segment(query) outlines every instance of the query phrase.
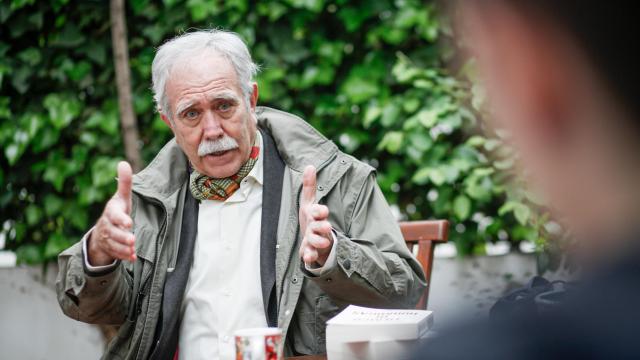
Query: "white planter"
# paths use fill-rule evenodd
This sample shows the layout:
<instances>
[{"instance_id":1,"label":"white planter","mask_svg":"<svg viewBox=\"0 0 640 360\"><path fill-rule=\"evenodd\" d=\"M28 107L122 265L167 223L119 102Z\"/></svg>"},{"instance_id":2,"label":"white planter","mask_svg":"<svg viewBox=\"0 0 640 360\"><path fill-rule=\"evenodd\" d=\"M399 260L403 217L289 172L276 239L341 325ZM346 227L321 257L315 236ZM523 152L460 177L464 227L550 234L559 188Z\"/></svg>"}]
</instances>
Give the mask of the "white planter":
<instances>
[{"instance_id":1,"label":"white planter","mask_svg":"<svg viewBox=\"0 0 640 360\"><path fill-rule=\"evenodd\" d=\"M454 320L458 317L469 317L484 316L495 301L509 291L524 284L536 274L536 265L535 254L522 254L512 252L504 255L494 256L475 256L463 258L435 258L433 268L428 308L434 311L435 320L437 324Z\"/></svg>"},{"instance_id":2,"label":"white planter","mask_svg":"<svg viewBox=\"0 0 640 360\"><path fill-rule=\"evenodd\" d=\"M58 305L54 288L56 271L54 266L49 266L47 276L43 279L41 267L21 267L0 268L0 327L0 346L2 359L63 359L68 360L95 359L99 358L103 351L103 338L97 327L72 320L64 315Z\"/></svg>"}]
</instances>

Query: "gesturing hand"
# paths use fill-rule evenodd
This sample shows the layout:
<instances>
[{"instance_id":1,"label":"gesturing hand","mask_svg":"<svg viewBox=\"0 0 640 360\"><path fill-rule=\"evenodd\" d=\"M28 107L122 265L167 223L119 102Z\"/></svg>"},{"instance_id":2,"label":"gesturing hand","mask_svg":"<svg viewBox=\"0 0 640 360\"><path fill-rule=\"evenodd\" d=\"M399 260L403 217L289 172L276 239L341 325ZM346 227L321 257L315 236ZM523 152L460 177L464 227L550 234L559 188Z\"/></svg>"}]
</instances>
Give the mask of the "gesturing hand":
<instances>
[{"instance_id":1,"label":"gesturing hand","mask_svg":"<svg viewBox=\"0 0 640 360\"><path fill-rule=\"evenodd\" d=\"M329 210L326 206L317 204L315 195L316 187L316 169L312 166L307 166L304 171L303 176L303 186L299 214L300 228L303 235L303 240L298 253L305 263L309 265L316 263L323 267L333 245L332 227L328 220Z\"/></svg>"},{"instance_id":2,"label":"gesturing hand","mask_svg":"<svg viewBox=\"0 0 640 360\"><path fill-rule=\"evenodd\" d=\"M118 164L117 170L118 176L118 185L117 190L113 197L108 201L103 212L91 234L87 250L90 264L94 266L106 265L111 263L116 259L128 260L135 261L136 258L134 245L135 241L135 237L130 231L133 224L132 220L130 216L131 210L132 172L131 166L127 162L123 161Z\"/></svg>"}]
</instances>

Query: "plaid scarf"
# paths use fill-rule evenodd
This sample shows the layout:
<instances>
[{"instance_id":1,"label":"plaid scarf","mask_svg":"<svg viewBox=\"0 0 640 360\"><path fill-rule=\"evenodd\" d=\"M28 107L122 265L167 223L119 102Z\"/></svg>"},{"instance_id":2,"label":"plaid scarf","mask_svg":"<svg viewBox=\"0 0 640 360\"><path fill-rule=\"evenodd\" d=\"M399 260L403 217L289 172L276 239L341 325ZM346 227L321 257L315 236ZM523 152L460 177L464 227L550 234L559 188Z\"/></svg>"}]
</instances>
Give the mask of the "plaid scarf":
<instances>
[{"instance_id":1,"label":"plaid scarf","mask_svg":"<svg viewBox=\"0 0 640 360\"><path fill-rule=\"evenodd\" d=\"M215 200L224 201L233 195L236 190L239 189L241 181L249 174L257 161L261 148L254 143L249 158L240 168L236 174L226 178L213 178L200 173L194 168L190 176L190 189L194 197L199 200Z\"/></svg>"}]
</instances>

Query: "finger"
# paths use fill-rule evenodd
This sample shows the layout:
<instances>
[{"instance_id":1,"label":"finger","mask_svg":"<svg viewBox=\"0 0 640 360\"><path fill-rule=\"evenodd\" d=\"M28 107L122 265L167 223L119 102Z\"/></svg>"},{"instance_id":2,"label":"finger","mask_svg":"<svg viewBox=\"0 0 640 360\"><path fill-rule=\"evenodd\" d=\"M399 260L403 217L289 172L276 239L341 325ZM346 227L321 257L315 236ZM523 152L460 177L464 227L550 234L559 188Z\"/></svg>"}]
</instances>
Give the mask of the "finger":
<instances>
[{"instance_id":1,"label":"finger","mask_svg":"<svg viewBox=\"0 0 640 360\"><path fill-rule=\"evenodd\" d=\"M132 171L131 167L128 162L124 161L119 162L117 167L118 179L118 183L117 194L120 198L124 200L127 205L126 213L130 213L131 203L132 175Z\"/></svg>"},{"instance_id":2,"label":"finger","mask_svg":"<svg viewBox=\"0 0 640 360\"><path fill-rule=\"evenodd\" d=\"M112 225L105 234L109 239L128 246L134 246L135 242L135 235L127 231Z\"/></svg>"},{"instance_id":3,"label":"finger","mask_svg":"<svg viewBox=\"0 0 640 360\"><path fill-rule=\"evenodd\" d=\"M105 215L110 223L113 225L127 229L131 229L133 222L130 216L124 212L119 209L115 210L105 211Z\"/></svg>"},{"instance_id":4,"label":"finger","mask_svg":"<svg viewBox=\"0 0 640 360\"><path fill-rule=\"evenodd\" d=\"M329 214L329 210L327 206L318 204L314 204L310 206L309 206L308 210L309 214L309 217L314 220L325 220L327 219Z\"/></svg>"},{"instance_id":5,"label":"finger","mask_svg":"<svg viewBox=\"0 0 640 360\"><path fill-rule=\"evenodd\" d=\"M305 168L303 174L303 187L302 192L301 205L304 206L315 203L316 199L316 170L314 166L310 165Z\"/></svg>"},{"instance_id":6,"label":"finger","mask_svg":"<svg viewBox=\"0 0 640 360\"><path fill-rule=\"evenodd\" d=\"M327 234L331 231L332 227L330 223L329 222L325 220L326 221L314 221L309 224L307 228L308 229L308 233L314 233L322 236Z\"/></svg>"},{"instance_id":7,"label":"finger","mask_svg":"<svg viewBox=\"0 0 640 360\"><path fill-rule=\"evenodd\" d=\"M310 247L312 247L316 249L326 249L330 247L331 246L331 242L327 237L316 234L309 234L306 238L306 240Z\"/></svg>"},{"instance_id":8,"label":"finger","mask_svg":"<svg viewBox=\"0 0 640 360\"><path fill-rule=\"evenodd\" d=\"M120 243L114 241L110 241L105 244L105 251L112 257L119 259L128 260L135 256L135 249L131 246L124 245Z\"/></svg>"},{"instance_id":9,"label":"finger","mask_svg":"<svg viewBox=\"0 0 640 360\"><path fill-rule=\"evenodd\" d=\"M299 257L304 259L305 251L308 246L307 243L306 238L304 238L302 243L299 249Z\"/></svg>"},{"instance_id":10,"label":"finger","mask_svg":"<svg viewBox=\"0 0 640 360\"><path fill-rule=\"evenodd\" d=\"M305 263L311 264L317 261L318 257L318 252L314 248L307 246L304 250L303 259Z\"/></svg>"}]
</instances>

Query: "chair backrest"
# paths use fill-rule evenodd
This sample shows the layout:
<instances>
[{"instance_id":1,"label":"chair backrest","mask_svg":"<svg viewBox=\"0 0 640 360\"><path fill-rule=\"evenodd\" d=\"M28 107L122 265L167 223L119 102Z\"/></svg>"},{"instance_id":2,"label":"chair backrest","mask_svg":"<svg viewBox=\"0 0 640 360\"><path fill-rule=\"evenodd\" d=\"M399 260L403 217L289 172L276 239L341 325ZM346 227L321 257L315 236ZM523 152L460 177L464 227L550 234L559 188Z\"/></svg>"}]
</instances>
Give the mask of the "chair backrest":
<instances>
[{"instance_id":1,"label":"chair backrest","mask_svg":"<svg viewBox=\"0 0 640 360\"><path fill-rule=\"evenodd\" d=\"M416 307L418 309L426 309L431 281L431 276L433 261L434 249L436 244L447 242L448 238L449 222L445 220L424 220L422 221L416 221L400 222L400 228L407 246L412 253L414 252L414 247L418 246L417 258L423 269L426 277L427 285Z\"/></svg>"}]
</instances>

